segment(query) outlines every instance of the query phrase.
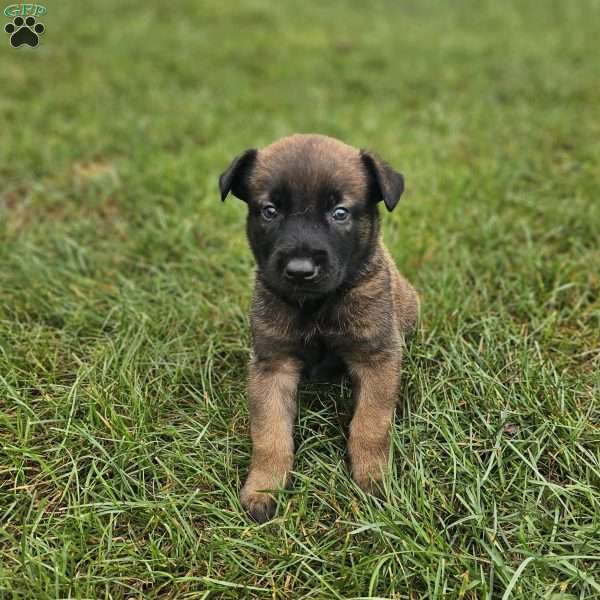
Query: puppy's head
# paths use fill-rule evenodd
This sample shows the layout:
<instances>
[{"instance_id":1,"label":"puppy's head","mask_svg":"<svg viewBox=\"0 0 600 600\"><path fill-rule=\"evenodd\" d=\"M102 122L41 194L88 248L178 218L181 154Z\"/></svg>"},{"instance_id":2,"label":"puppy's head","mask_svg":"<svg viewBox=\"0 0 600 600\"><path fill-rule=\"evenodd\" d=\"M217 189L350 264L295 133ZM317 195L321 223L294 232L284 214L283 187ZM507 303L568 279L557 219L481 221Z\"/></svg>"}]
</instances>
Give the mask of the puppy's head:
<instances>
[{"instance_id":1,"label":"puppy's head","mask_svg":"<svg viewBox=\"0 0 600 600\"><path fill-rule=\"evenodd\" d=\"M379 227L377 203L383 200L389 212L395 207L403 190L403 177L371 153L353 148L337 140L322 135L292 135L276 142L261 150L249 149L235 158L219 180L222 200L230 193L248 203L247 235L263 281L276 293L286 298L299 301L327 295L355 277L376 246Z\"/></svg>"}]
</instances>

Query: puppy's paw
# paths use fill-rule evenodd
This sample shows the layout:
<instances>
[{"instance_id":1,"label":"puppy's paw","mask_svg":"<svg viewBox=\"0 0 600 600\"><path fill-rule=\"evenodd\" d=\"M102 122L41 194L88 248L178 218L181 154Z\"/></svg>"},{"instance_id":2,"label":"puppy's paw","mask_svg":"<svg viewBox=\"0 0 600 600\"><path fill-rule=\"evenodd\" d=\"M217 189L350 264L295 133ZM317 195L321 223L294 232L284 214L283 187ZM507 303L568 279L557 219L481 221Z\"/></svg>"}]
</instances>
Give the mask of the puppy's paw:
<instances>
[{"instance_id":1,"label":"puppy's paw","mask_svg":"<svg viewBox=\"0 0 600 600\"><path fill-rule=\"evenodd\" d=\"M245 485L240 494L240 498L242 505L246 510L251 518L258 523L263 523L269 520L274 516L276 505L272 497L266 493L254 491Z\"/></svg>"},{"instance_id":2,"label":"puppy's paw","mask_svg":"<svg viewBox=\"0 0 600 600\"><path fill-rule=\"evenodd\" d=\"M359 461L353 461L351 467L353 479L360 488L367 494L380 498L383 496L383 480L385 471L387 466L386 461L377 456L370 460L365 460L366 456Z\"/></svg>"},{"instance_id":3,"label":"puppy's paw","mask_svg":"<svg viewBox=\"0 0 600 600\"><path fill-rule=\"evenodd\" d=\"M251 519L258 523L264 523L272 519L275 513L275 502L268 495L261 493L252 495L241 502L251 518Z\"/></svg>"},{"instance_id":4,"label":"puppy's paw","mask_svg":"<svg viewBox=\"0 0 600 600\"><path fill-rule=\"evenodd\" d=\"M260 523L264 522L272 518L275 512L276 500L273 495L279 490L286 488L290 482L290 473L293 457L286 457L286 461L280 461L277 465L273 462L265 464L263 463L253 464L240 494L240 499L243 506L254 520Z\"/></svg>"},{"instance_id":5,"label":"puppy's paw","mask_svg":"<svg viewBox=\"0 0 600 600\"><path fill-rule=\"evenodd\" d=\"M361 478L353 477L357 484L365 494L381 499L384 497L384 487L382 478L376 479L371 477L365 478Z\"/></svg>"}]
</instances>

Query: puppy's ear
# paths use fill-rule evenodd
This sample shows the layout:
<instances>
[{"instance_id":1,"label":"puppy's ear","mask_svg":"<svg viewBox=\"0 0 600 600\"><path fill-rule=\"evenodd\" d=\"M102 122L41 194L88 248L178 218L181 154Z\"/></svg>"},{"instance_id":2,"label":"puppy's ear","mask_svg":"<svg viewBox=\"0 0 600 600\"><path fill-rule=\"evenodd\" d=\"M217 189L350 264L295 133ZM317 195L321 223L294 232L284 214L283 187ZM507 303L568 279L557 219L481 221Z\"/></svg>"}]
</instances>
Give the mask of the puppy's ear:
<instances>
[{"instance_id":1,"label":"puppy's ear","mask_svg":"<svg viewBox=\"0 0 600 600\"><path fill-rule=\"evenodd\" d=\"M398 202L400 197L404 190L404 180L402 175L396 171L384 161L373 154L365 150L360 150L361 159L366 168L370 181L370 193L375 201L383 200L388 211L392 211Z\"/></svg>"},{"instance_id":2,"label":"puppy's ear","mask_svg":"<svg viewBox=\"0 0 600 600\"><path fill-rule=\"evenodd\" d=\"M222 201L224 201L230 191L235 196L244 201L248 201L248 191L247 182L252 166L256 159L257 149L249 149L235 157L227 169L219 176L219 185Z\"/></svg>"}]
</instances>

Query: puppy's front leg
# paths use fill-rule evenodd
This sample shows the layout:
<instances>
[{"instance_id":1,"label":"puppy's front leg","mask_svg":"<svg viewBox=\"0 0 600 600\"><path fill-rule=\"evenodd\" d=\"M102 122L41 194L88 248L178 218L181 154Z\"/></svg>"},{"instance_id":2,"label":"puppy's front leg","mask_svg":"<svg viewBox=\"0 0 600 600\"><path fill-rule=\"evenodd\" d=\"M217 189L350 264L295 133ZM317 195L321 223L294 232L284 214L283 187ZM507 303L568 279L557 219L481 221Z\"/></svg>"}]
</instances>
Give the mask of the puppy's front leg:
<instances>
[{"instance_id":1,"label":"puppy's front leg","mask_svg":"<svg viewBox=\"0 0 600 600\"><path fill-rule=\"evenodd\" d=\"M362 489L369 493L376 492L384 474L387 463L390 433L399 386L401 361L401 352L390 354L384 353L364 359L355 358L348 361L354 387L355 411L350 426L348 446L353 478Z\"/></svg>"},{"instance_id":2,"label":"puppy's front leg","mask_svg":"<svg viewBox=\"0 0 600 600\"><path fill-rule=\"evenodd\" d=\"M294 449L292 431L296 413L296 395L301 369L300 362L292 358L283 360L269 361L253 358L250 364L248 390L251 434L253 450L249 474L240 494L242 504L254 520L262 523L272 517L276 504L270 494L260 491L286 487L293 464Z\"/></svg>"}]
</instances>

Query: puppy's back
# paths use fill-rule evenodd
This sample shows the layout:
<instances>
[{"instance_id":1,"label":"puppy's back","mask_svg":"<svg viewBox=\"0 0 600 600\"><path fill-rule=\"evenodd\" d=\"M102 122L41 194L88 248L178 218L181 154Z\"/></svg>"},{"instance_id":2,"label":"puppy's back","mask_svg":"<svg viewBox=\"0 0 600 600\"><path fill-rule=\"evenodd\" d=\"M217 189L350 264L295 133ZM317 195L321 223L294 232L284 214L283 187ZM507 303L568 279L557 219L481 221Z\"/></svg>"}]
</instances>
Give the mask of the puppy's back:
<instances>
[{"instance_id":1,"label":"puppy's back","mask_svg":"<svg viewBox=\"0 0 600 600\"><path fill-rule=\"evenodd\" d=\"M398 270L394 260L385 245L381 244L384 258L387 264L391 282L392 298L397 327L403 338L407 338L415 332L419 318L420 303L418 294L412 285L402 276Z\"/></svg>"}]
</instances>

